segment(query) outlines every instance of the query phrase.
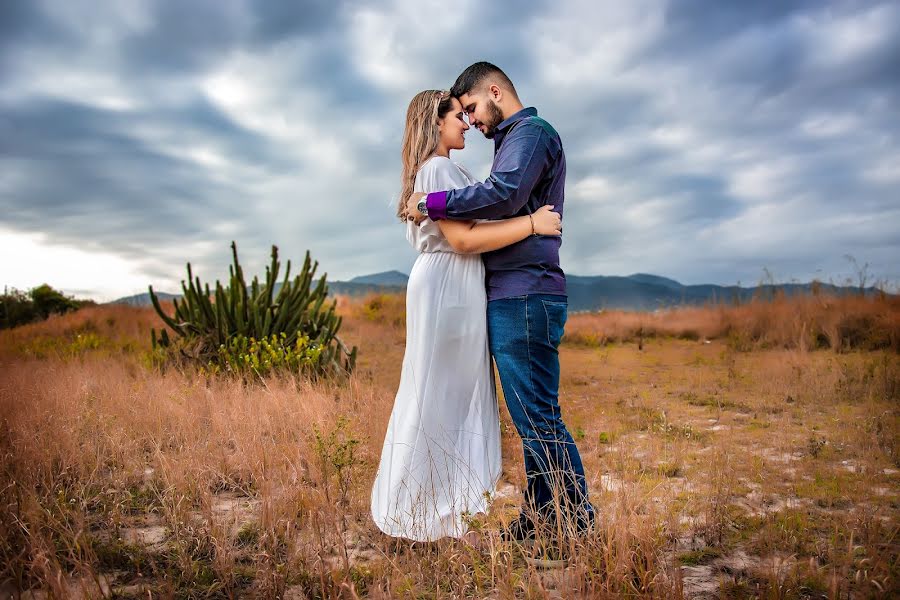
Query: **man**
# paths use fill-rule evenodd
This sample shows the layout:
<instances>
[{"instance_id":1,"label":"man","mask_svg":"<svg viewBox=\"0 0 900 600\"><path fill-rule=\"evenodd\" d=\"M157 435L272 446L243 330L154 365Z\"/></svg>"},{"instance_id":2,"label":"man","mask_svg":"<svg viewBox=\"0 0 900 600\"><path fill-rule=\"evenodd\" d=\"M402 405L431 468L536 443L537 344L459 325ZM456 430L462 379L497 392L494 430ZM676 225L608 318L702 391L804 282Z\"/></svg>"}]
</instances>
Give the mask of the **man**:
<instances>
[{"instance_id":1,"label":"man","mask_svg":"<svg viewBox=\"0 0 900 600\"><path fill-rule=\"evenodd\" d=\"M484 254L488 303L488 329L490 349L498 369L507 406L523 442L526 476L525 505L519 517L503 534L508 538L524 541L534 537L536 524L572 525L582 533L593 523L594 513L588 498L582 461L573 440L561 418L558 396L560 370L558 348L567 316L565 277L559 263L560 236L532 236L505 248ZM538 117L535 107L524 108L510 79L497 67L484 61L469 66L459 77L449 92L459 100L471 123L496 144L491 174L484 183L427 195L416 193L408 199L407 208L410 219L499 219L532 213L544 204L552 204L562 217L566 161L559 136L550 124Z\"/></svg>"}]
</instances>

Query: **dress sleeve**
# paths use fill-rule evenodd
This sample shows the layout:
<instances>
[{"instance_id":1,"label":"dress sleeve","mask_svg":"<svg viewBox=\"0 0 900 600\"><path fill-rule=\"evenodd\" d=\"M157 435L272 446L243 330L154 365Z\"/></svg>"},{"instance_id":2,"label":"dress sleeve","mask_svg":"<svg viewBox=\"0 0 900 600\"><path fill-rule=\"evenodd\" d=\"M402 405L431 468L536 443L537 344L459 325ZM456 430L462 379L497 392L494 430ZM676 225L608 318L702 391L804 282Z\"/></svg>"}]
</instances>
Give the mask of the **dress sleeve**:
<instances>
[{"instance_id":1,"label":"dress sleeve","mask_svg":"<svg viewBox=\"0 0 900 600\"><path fill-rule=\"evenodd\" d=\"M467 186L471 183L457 165L448 158L439 156L429 159L419 170L415 180L414 191L427 193L437 190L455 189ZM411 221L407 225L407 240L420 252L427 252L439 249L446 251L452 251L436 222L427 218L417 224Z\"/></svg>"},{"instance_id":2,"label":"dress sleeve","mask_svg":"<svg viewBox=\"0 0 900 600\"><path fill-rule=\"evenodd\" d=\"M420 172L421 182L422 187L421 192L430 193L438 191L462 188L468 186L469 182L458 166L449 159L444 157L435 157L428 161L422 168Z\"/></svg>"}]
</instances>

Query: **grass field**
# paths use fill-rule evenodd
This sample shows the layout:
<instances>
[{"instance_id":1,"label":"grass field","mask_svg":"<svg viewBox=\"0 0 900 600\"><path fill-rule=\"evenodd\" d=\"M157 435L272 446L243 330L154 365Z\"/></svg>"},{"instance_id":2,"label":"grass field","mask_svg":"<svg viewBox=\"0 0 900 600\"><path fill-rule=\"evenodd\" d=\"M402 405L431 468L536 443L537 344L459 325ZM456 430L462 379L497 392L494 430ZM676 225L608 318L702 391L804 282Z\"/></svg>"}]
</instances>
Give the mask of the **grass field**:
<instances>
[{"instance_id":1,"label":"grass field","mask_svg":"<svg viewBox=\"0 0 900 600\"><path fill-rule=\"evenodd\" d=\"M570 315L561 352L563 414L584 458L591 497L601 518L596 536L577 541L567 568L540 569L524 562L525 549L499 541L499 526L516 514L524 480L520 442L501 402L504 474L478 548L448 540L430 544L406 544L383 537L369 518L368 499L400 372L405 340L402 296L371 296L361 301L340 300L344 339L360 347L358 369L350 381L313 384L284 376L250 384L155 368L150 355L150 327L160 327L152 309L102 305L0 333L0 582L0 596L42 597L227 598L458 598L890 598L900 593L900 303L893 297L838 299L818 296L728 307L686 308L651 314L612 312Z\"/></svg>"}]
</instances>

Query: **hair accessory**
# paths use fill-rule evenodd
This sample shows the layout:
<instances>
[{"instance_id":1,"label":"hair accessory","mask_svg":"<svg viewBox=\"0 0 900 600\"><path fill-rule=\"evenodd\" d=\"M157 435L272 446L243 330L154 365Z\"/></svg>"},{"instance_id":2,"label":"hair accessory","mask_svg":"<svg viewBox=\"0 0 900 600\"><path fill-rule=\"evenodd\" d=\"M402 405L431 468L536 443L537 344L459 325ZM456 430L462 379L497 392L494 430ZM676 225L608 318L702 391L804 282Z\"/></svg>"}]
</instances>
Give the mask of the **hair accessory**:
<instances>
[{"instance_id":1,"label":"hair accessory","mask_svg":"<svg viewBox=\"0 0 900 600\"><path fill-rule=\"evenodd\" d=\"M442 100L449 96L449 91L443 90L435 90L437 91L434 107L434 111L437 112L440 104Z\"/></svg>"}]
</instances>

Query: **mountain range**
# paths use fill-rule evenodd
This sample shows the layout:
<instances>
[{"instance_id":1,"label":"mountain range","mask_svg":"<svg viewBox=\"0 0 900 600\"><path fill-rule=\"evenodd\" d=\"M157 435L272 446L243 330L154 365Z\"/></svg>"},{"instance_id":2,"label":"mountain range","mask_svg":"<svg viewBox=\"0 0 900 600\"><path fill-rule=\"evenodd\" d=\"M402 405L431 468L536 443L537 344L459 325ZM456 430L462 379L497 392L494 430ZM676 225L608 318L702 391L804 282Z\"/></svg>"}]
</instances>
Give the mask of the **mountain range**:
<instances>
[{"instance_id":1,"label":"mountain range","mask_svg":"<svg viewBox=\"0 0 900 600\"><path fill-rule=\"evenodd\" d=\"M585 311L605 309L650 310L679 305L696 305L711 302L745 302L756 297L769 298L778 293L789 295L810 294L816 286L821 292L837 295L859 293L859 288L822 283L766 284L752 287L724 286L712 284L684 285L675 280L655 275L639 273L627 276L566 276L569 307L570 311ZM330 294L358 297L371 293L399 293L405 291L408 278L407 274L394 270L354 278L348 281L328 282ZM150 305L149 293L117 299L113 302L135 305ZM159 299L170 299L181 295L159 292ZM866 294L877 293L876 288L866 288Z\"/></svg>"}]
</instances>

